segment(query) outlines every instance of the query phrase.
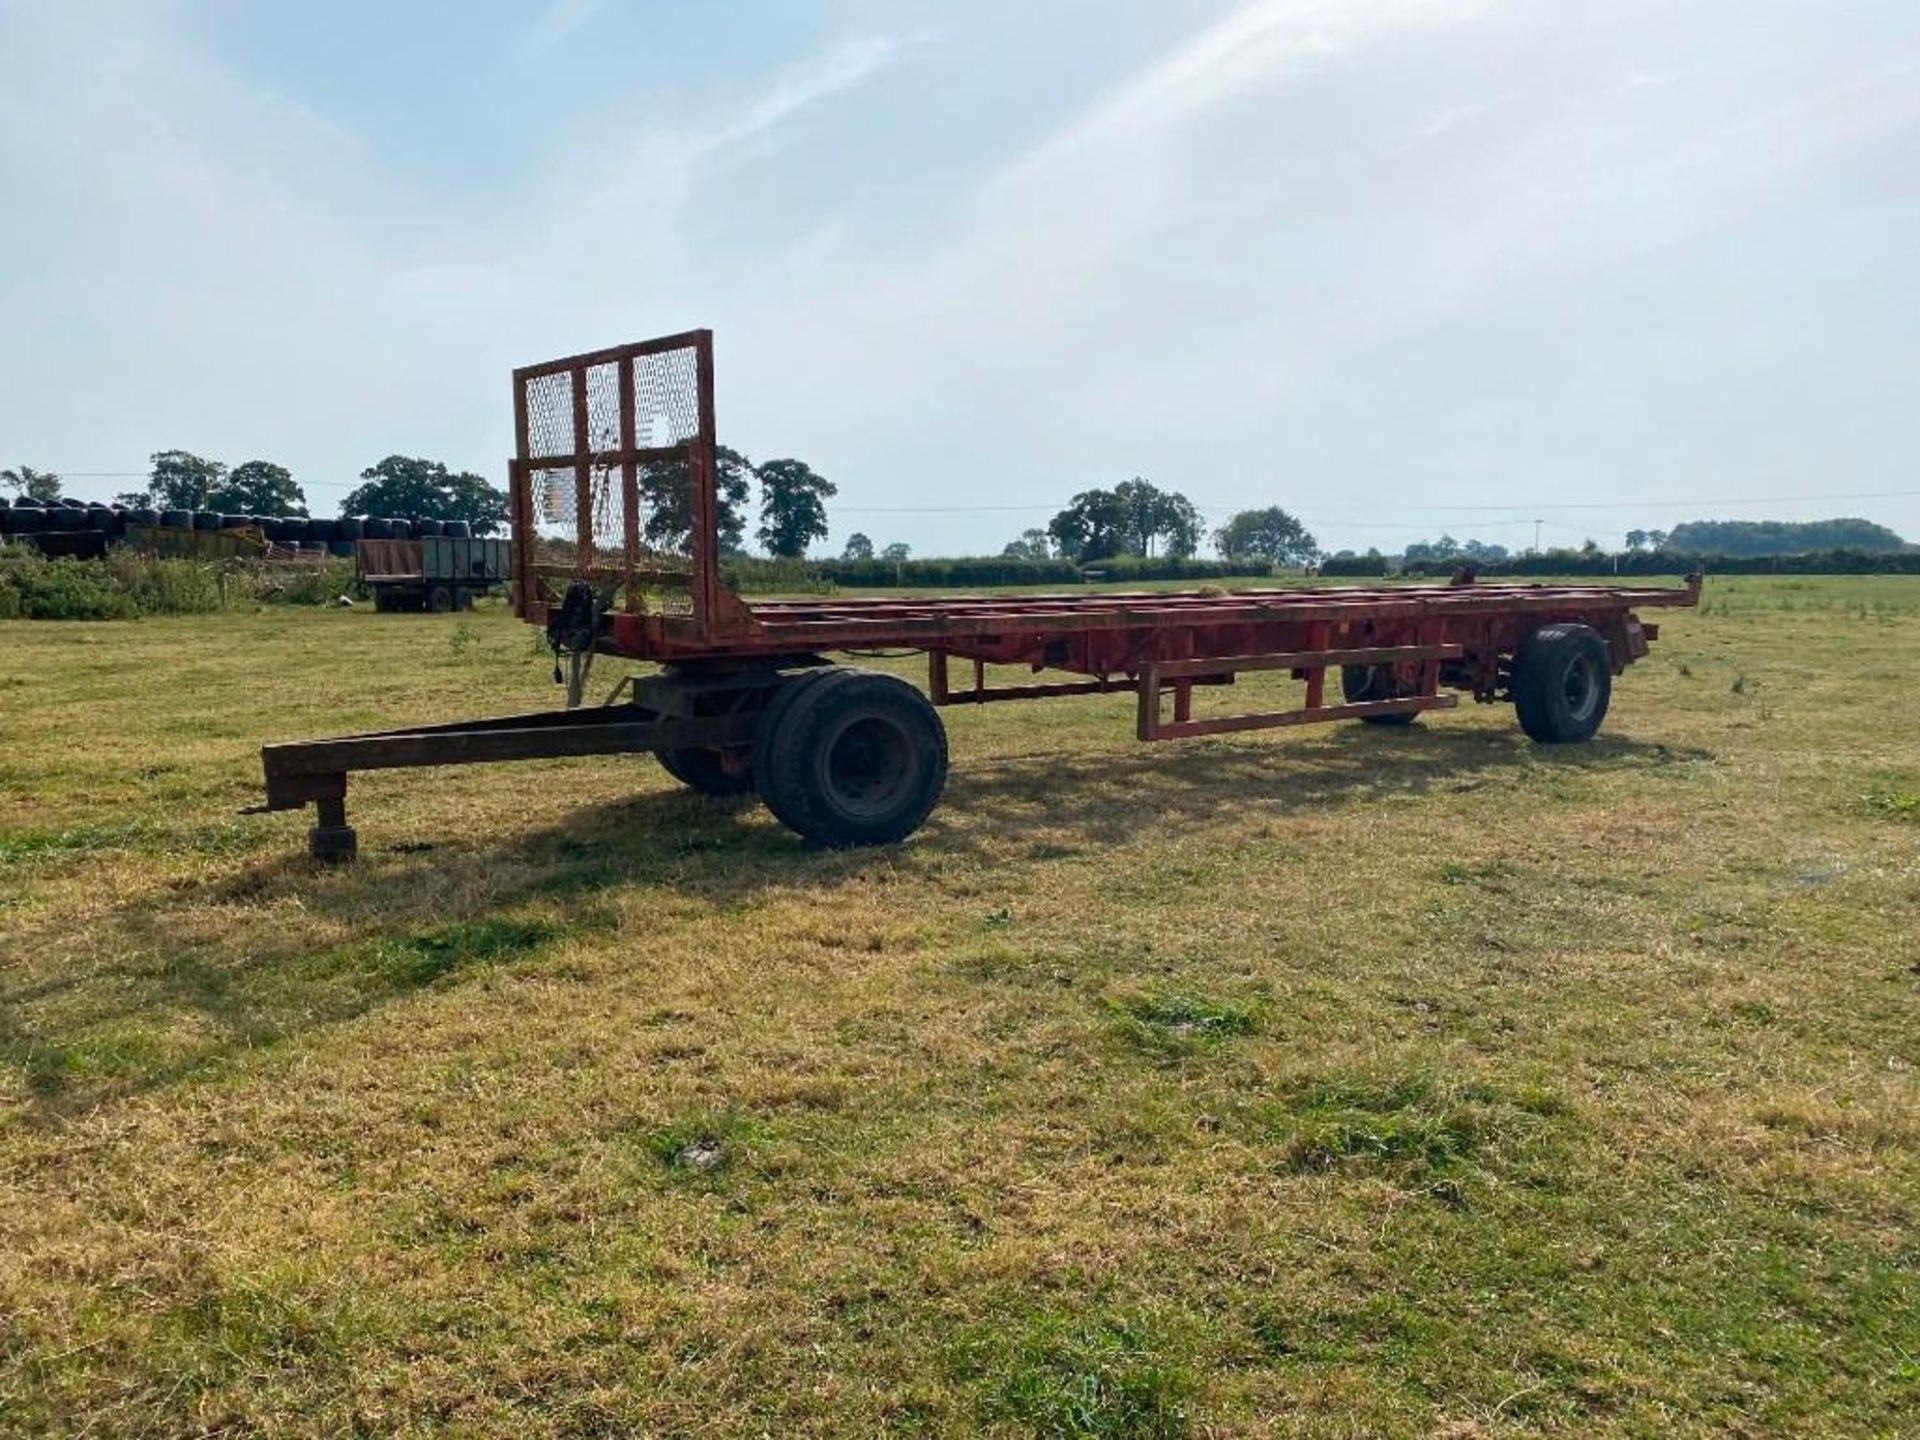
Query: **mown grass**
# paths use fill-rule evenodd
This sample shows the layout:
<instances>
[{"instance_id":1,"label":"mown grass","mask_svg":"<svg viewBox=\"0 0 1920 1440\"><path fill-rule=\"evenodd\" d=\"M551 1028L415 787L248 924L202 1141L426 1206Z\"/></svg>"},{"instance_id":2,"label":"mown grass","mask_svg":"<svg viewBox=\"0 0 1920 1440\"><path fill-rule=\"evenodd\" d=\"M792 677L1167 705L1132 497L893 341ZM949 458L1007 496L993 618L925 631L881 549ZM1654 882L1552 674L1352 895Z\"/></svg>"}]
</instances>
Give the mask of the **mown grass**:
<instances>
[{"instance_id":1,"label":"mown grass","mask_svg":"<svg viewBox=\"0 0 1920 1440\"><path fill-rule=\"evenodd\" d=\"M1197 1435L1904 1434L1920 1409L1920 851L1910 798L1920 793L1920 586L1901 578L1710 581L1706 613L1667 612L1654 655L1623 678L1603 737L1569 751L1529 746L1502 710L1468 707L1395 734L1348 727L1143 748L1121 700L948 711L956 770L934 822L905 847L851 855L805 850L754 807L697 800L644 760L583 761L356 778L359 866L312 870L297 817L253 816L260 740L553 704L546 659L497 607L467 618L302 611L77 625L0 625L0 1433ZM1202 703L1259 705L1272 677Z\"/></svg>"}]
</instances>

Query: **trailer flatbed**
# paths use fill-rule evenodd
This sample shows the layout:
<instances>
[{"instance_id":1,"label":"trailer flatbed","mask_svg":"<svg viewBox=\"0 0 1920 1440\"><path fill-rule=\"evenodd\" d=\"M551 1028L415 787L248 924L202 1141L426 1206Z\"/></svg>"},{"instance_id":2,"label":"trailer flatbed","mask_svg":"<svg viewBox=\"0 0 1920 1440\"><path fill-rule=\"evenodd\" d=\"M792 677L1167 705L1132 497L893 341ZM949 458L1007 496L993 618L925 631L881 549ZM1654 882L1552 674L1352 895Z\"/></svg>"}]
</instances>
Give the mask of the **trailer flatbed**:
<instances>
[{"instance_id":1,"label":"trailer flatbed","mask_svg":"<svg viewBox=\"0 0 1920 1440\"><path fill-rule=\"evenodd\" d=\"M1607 713L1613 681L1659 634L1639 611L1697 604L1700 576L1679 587L1455 583L1447 585L1060 592L1019 595L743 600L724 584L718 547L712 335L699 330L524 368L513 375L517 453L510 466L514 613L545 630L569 692L567 710L264 747L268 809L319 807L310 847L318 859L346 859L356 844L343 807L351 770L651 750L674 777L709 795L757 794L788 827L821 844L896 842L920 826L944 786L948 750L938 707L1117 693L1134 695L1138 738L1150 741L1348 719L1390 727L1457 704L1462 692L1483 703L1512 702L1525 732L1545 744L1587 740ZM1195 717L1193 691L1258 671L1286 671L1303 684L1291 708ZM831 662L837 653L924 651L929 672L925 693L895 676ZM595 657L657 662L658 673L625 679L601 707L581 705ZM990 684L990 665L1080 677Z\"/></svg>"}]
</instances>

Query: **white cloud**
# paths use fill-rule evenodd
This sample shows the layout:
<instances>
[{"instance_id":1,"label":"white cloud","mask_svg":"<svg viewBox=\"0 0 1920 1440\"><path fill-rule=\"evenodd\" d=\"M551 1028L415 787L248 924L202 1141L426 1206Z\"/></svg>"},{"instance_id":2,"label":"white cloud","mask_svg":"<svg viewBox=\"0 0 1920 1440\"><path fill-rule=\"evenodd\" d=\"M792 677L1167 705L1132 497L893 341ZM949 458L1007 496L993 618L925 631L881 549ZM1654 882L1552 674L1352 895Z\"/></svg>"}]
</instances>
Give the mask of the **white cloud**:
<instances>
[{"instance_id":1,"label":"white cloud","mask_svg":"<svg viewBox=\"0 0 1920 1440\"><path fill-rule=\"evenodd\" d=\"M762 135L803 109L853 88L893 62L902 52L933 39L935 32L923 30L901 35L869 35L844 38L775 77L769 88L758 98L740 109L740 113L700 138L700 148L711 151L739 145Z\"/></svg>"},{"instance_id":2,"label":"white cloud","mask_svg":"<svg viewBox=\"0 0 1920 1440\"><path fill-rule=\"evenodd\" d=\"M1043 161L1073 147L1167 126L1300 68L1396 34L1469 21L1501 9L1503 0L1245 0L1165 58L1123 84L1114 94L1040 148L1035 159Z\"/></svg>"}]
</instances>

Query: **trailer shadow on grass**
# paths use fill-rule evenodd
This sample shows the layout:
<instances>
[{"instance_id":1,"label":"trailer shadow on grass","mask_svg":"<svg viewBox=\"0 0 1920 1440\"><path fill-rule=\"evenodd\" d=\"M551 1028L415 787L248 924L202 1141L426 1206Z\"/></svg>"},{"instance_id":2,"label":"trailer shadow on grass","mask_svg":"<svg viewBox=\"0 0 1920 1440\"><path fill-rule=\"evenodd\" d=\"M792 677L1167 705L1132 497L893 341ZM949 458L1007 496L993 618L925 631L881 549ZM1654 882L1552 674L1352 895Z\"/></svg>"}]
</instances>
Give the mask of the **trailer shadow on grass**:
<instances>
[{"instance_id":1,"label":"trailer shadow on grass","mask_svg":"<svg viewBox=\"0 0 1920 1440\"><path fill-rule=\"evenodd\" d=\"M1705 750L1607 736L1579 746L1541 746L1507 729L1353 726L1288 740L1211 739L1101 753L1025 755L955 770L932 827L941 845L973 844L976 830L1001 837L1030 830L1091 845L1119 845L1150 831L1215 823L1227 811L1282 818L1434 792L1469 792L1494 784L1513 786L1544 771L1552 779L1691 766L1714 758Z\"/></svg>"},{"instance_id":2,"label":"trailer shadow on grass","mask_svg":"<svg viewBox=\"0 0 1920 1440\"><path fill-rule=\"evenodd\" d=\"M214 1073L233 1058L360 1015L427 988L459 984L490 970L538 961L572 939L617 933L636 890L685 915L741 908L778 889L823 895L886 871L924 872L952 865L1001 865L1033 852L1122 846L1145 835L1204 829L1229 814L1285 818L1445 791L1555 783L1588 775L1693 765L1709 752L1608 737L1580 747L1538 747L1506 729L1414 726L1397 731L1353 726L1279 744L1269 739L1208 740L1173 746L960 759L928 829L908 845L839 853L802 844L753 804L656 789L567 810L549 826L424 845L370 828L360 865L326 872L295 851L217 877L146 894L102 913L89 929L94 964L35 964L0 971L0 1063L23 1077L33 1108L49 1119L105 1098ZM182 907L212 904L224 912L217 938L182 941ZM317 944L309 917L331 938Z\"/></svg>"}]
</instances>

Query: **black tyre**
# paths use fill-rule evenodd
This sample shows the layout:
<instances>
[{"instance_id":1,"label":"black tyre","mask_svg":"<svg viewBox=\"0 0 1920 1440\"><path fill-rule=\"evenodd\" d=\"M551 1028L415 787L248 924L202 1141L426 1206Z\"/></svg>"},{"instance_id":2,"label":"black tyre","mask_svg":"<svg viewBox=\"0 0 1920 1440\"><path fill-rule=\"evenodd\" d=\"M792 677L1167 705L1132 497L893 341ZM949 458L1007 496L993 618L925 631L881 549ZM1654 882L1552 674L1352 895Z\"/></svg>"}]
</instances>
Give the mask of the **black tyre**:
<instances>
[{"instance_id":1,"label":"black tyre","mask_svg":"<svg viewBox=\"0 0 1920 1440\"><path fill-rule=\"evenodd\" d=\"M754 787L751 765L731 770L726 766L721 752L710 747L657 752L657 760L669 775L702 795L719 798L733 797L751 793Z\"/></svg>"},{"instance_id":2,"label":"black tyre","mask_svg":"<svg viewBox=\"0 0 1920 1440\"><path fill-rule=\"evenodd\" d=\"M809 840L835 847L894 843L917 830L938 799L945 781L949 755L943 726L931 703L913 686L891 675L845 669L811 685L793 698L756 748L755 778L762 797L777 819Z\"/></svg>"},{"instance_id":3,"label":"black tyre","mask_svg":"<svg viewBox=\"0 0 1920 1440\"><path fill-rule=\"evenodd\" d=\"M448 613L454 609L454 595L452 589L446 586L434 586L428 592L426 598L427 609L435 613Z\"/></svg>"},{"instance_id":4,"label":"black tyre","mask_svg":"<svg viewBox=\"0 0 1920 1440\"><path fill-rule=\"evenodd\" d=\"M1344 699L1349 703L1360 703L1403 698L1395 683L1392 666L1347 665L1342 667L1341 678ZM1412 724L1418 717L1418 711L1361 716L1362 723L1398 727Z\"/></svg>"},{"instance_id":5,"label":"black tyre","mask_svg":"<svg viewBox=\"0 0 1920 1440\"><path fill-rule=\"evenodd\" d=\"M1544 626L1524 642L1514 662L1511 689L1520 725L1529 737L1542 743L1567 743L1588 740L1598 729L1610 705L1611 667L1606 643L1592 627L1571 623Z\"/></svg>"}]
</instances>

